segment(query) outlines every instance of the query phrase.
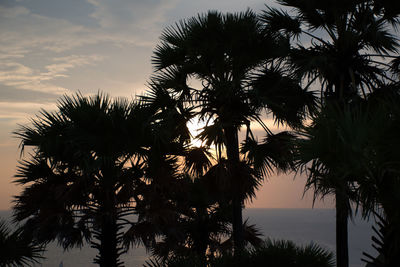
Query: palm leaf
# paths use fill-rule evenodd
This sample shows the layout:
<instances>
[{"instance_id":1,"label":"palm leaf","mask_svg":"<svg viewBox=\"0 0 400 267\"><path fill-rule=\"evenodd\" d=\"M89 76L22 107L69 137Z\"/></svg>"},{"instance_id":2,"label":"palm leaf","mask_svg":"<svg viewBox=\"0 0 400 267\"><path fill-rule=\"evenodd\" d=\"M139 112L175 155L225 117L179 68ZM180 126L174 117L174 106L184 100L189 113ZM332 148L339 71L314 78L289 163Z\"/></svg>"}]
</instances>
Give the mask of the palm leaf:
<instances>
[{"instance_id":1,"label":"palm leaf","mask_svg":"<svg viewBox=\"0 0 400 267\"><path fill-rule=\"evenodd\" d=\"M9 227L5 221L1 220L0 223L0 248L2 252L0 258L0 265L5 267L12 266L27 266L33 264L38 263L45 258L41 255L44 251L44 247L37 244L27 235L20 228L12 232Z\"/></svg>"}]
</instances>

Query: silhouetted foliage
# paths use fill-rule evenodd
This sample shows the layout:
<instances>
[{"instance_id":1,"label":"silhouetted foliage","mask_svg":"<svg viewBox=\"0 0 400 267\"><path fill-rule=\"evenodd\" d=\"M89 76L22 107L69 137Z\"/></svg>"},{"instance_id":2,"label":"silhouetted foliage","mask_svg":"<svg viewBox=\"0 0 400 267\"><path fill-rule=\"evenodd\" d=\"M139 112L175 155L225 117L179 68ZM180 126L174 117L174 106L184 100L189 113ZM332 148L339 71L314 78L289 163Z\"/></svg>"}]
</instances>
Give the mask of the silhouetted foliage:
<instances>
[{"instance_id":1,"label":"silhouetted foliage","mask_svg":"<svg viewBox=\"0 0 400 267\"><path fill-rule=\"evenodd\" d=\"M373 230L375 235L371 238L373 242L372 245L378 254L376 257L374 257L367 253L363 252L363 256L362 261L367 263L367 267L394 267L398 265L400 252L400 242L398 238L399 232L398 226L392 225L383 217L378 214L374 214L377 219L377 225L379 228L373 226Z\"/></svg>"},{"instance_id":2,"label":"silhouetted foliage","mask_svg":"<svg viewBox=\"0 0 400 267\"><path fill-rule=\"evenodd\" d=\"M299 81L288 76L283 70L273 67L276 58L285 54L289 47L288 39L282 35L271 34L262 27L256 15L250 10L245 12L224 14L214 11L181 21L174 26L166 28L161 36L161 43L155 49L153 63L156 71L151 80L149 95L142 99L161 109L174 106L176 111L184 107L191 107L194 115L207 124L197 136L207 146L215 146L218 164L211 171L222 175L219 180L229 187L229 201L232 207L232 219L234 246L239 250L243 248L242 211L243 202L246 197L254 196L254 192L262 178L261 168L251 170L250 161L242 161L240 157L238 133L240 127L246 126L248 133L247 138L256 142L251 133L250 121L258 122L267 129L261 118L261 114L265 109L272 113L278 122L289 122L297 126L304 117L307 103L300 103L299 98L313 102L312 94L301 89ZM261 162L279 167L283 165L271 162L280 157L266 158ZM190 85L193 80L199 82L199 89ZM242 182L246 184L246 189L241 186Z\"/></svg>"},{"instance_id":3,"label":"silhouetted foliage","mask_svg":"<svg viewBox=\"0 0 400 267\"><path fill-rule=\"evenodd\" d=\"M43 247L33 242L32 238L24 233L21 228L17 228L16 230L12 231L9 225L4 221L0 219L0 266L8 267L9 266L27 266L39 262L43 257L42 255L44 251Z\"/></svg>"},{"instance_id":4,"label":"silhouetted foliage","mask_svg":"<svg viewBox=\"0 0 400 267\"><path fill-rule=\"evenodd\" d=\"M300 267L333 267L334 265L333 253L327 251L315 244L311 244L306 246L298 246L291 241L277 240L272 240L268 239L259 247L245 252L238 257L234 257L227 255L217 259L212 266L219 267L238 266L277 266Z\"/></svg>"},{"instance_id":5,"label":"silhouetted foliage","mask_svg":"<svg viewBox=\"0 0 400 267\"><path fill-rule=\"evenodd\" d=\"M347 109L349 105L353 105L360 96L365 98L367 94L393 80L392 72L396 64L387 64L382 58L397 58L396 54L399 43L390 26L398 26L399 9L394 7L392 11L388 11L389 4L383 1L361 0L322 1L304 0L279 0L278 3L293 9L289 12L273 8L268 8L261 17L267 29L290 36L294 41L303 38L304 44L297 42L290 50L285 59L288 67L296 77L300 78L307 87L317 84L321 92L321 109L327 104L337 105L339 109ZM329 188L317 188L317 192L329 192L335 194L337 215L337 263L339 267L348 267L347 224L347 219L351 212L348 193L352 191L352 181L335 174L334 170L328 170L329 166L324 165L325 171L330 173L329 177L325 177L331 182L324 182L324 178L318 168L310 168L308 186L314 181L318 181L317 186L334 186ZM316 167L322 162L318 158L310 159L311 164ZM333 133L337 121L332 120L330 127ZM331 157L333 162L340 159ZM328 163L324 160L322 164Z\"/></svg>"},{"instance_id":6,"label":"silhouetted foliage","mask_svg":"<svg viewBox=\"0 0 400 267\"><path fill-rule=\"evenodd\" d=\"M266 240L259 247L242 251L239 255L225 254L220 256L209 262L207 266L216 267L236 267L247 266L256 267L267 266L276 267L280 266L291 267L331 267L335 266L334 261L334 255L326 250L315 244L312 244L304 246L298 246L291 241L277 240ZM201 267L206 265L193 255L188 257L179 257L171 259L168 263L161 263L154 260L151 260L144 265L146 267L182 267L186 266Z\"/></svg>"},{"instance_id":7,"label":"silhouetted foliage","mask_svg":"<svg viewBox=\"0 0 400 267\"><path fill-rule=\"evenodd\" d=\"M310 166L305 165L309 172L308 187L312 187L318 194L323 195L330 194L341 179L346 181L351 186L346 193L367 218L371 214L386 222L386 226L382 228L389 235L382 240L386 250L386 262L396 262L400 239L399 221L400 215L398 207L400 187L398 147L399 104L400 100L397 85L377 89L365 99L344 109L334 106L326 106L319 115L313 119L313 123L304 129L302 137L298 142L300 151L301 162L307 162L315 158ZM388 251L395 251L389 254Z\"/></svg>"},{"instance_id":8,"label":"silhouetted foliage","mask_svg":"<svg viewBox=\"0 0 400 267\"><path fill-rule=\"evenodd\" d=\"M122 246L124 217L133 213L136 193L139 187L143 185L140 157L145 144L146 118L137 105L121 100L111 101L107 96L99 95L92 97L84 97L79 94L73 97L64 97L58 104L58 110L51 113L43 110L37 118L32 120L32 126L23 126L15 133L21 140L21 152L27 147L32 147L32 153L28 159L20 162L15 182L24 186L22 193L15 197L14 220L22 223L23 232L32 236L35 242L45 244L56 239L64 249L76 246L80 247L87 241L100 252L93 261L101 266L122 266L119 256L126 251Z\"/></svg>"}]
</instances>

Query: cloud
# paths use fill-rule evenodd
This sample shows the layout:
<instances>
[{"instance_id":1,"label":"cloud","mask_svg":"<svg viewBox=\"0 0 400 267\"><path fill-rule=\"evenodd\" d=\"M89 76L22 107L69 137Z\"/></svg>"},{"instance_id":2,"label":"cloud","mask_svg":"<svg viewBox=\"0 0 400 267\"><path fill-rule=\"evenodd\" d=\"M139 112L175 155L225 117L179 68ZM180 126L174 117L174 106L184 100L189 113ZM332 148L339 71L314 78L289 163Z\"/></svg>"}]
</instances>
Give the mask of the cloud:
<instances>
[{"instance_id":1,"label":"cloud","mask_svg":"<svg viewBox=\"0 0 400 267\"><path fill-rule=\"evenodd\" d=\"M0 102L0 119L3 123L8 122L11 124L26 122L27 118L31 117L35 114L38 114L41 109L45 109L47 111L51 111L56 110L58 104L53 102L51 103L46 103L24 102Z\"/></svg>"},{"instance_id":2,"label":"cloud","mask_svg":"<svg viewBox=\"0 0 400 267\"><path fill-rule=\"evenodd\" d=\"M0 60L7 60L14 59L23 58L25 54L27 54L29 50L25 49L21 47L17 47L13 46L9 47L3 46L2 47L0 43Z\"/></svg>"},{"instance_id":3,"label":"cloud","mask_svg":"<svg viewBox=\"0 0 400 267\"><path fill-rule=\"evenodd\" d=\"M66 57L59 56L55 56L55 54L96 41L92 38L83 38L91 31L80 25L74 25L69 22L64 20L44 17L31 12L25 7L20 6L6 7L0 5L0 19L1 23L0 40L0 87L12 87L19 89L58 94L67 93L67 89L51 82L58 78L68 76L68 72L74 68L90 64L101 59L99 56L89 55L74 55Z\"/></svg>"},{"instance_id":4,"label":"cloud","mask_svg":"<svg viewBox=\"0 0 400 267\"><path fill-rule=\"evenodd\" d=\"M2 30L0 33L0 51L4 55L16 50L24 53L25 55L35 49L58 51L63 51L80 45L87 40L84 38L70 38L85 33L85 29L78 25L74 25L64 20L44 17L30 12L25 7L14 7L8 8L2 7L0 10L0 18L2 26ZM15 10L22 10L25 12L19 11Z\"/></svg>"},{"instance_id":5,"label":"cloud","mask_svg":"<svg viewBox=\"0 0 400 267\"><path fill-rule=\"evenodd\" d=\"M66 73L68 70L85 65L93 65L95 62L103 60L103 56L93 55L69 55L71 56L59 57L53 59L56 63L45 66L48 72L42 73L42 76L52 80L56 77L69 77Z\"/></svg>"},{"instance_id":6,"label":"cloud","mask_svg":"<svg viewBox=\"0 0 400 267\"><path fill-rule=\"evenodd\" d=\"M0 6L0 17L6 18L9 19L14 18L20 16L25 16L31 13L30 12L26 7L20 6L10 7L6 7Z\"/></svg>"},{"instance_id":7,"label":"cloud","mask_svg":"<svg viewBox=\"0 0 400 267\"><path fill-rule=\"evenodd\" d=\"M112 1L102 0L89 0L87 1L95 7L95 11L90 16L96 19L103 28L116 29L116 28L120 30L129 28L134 29L147 29L151 28L156 24L164 22L167 11L176 5L180 1L174 0L146 0L148 1L136 0L131 1L125 0L116 0Z\"/></svg>"},{"instance_id":8,"label":"cloud","mask_svg":"<svg viewBox=\"0 0 400 267\"><path fill-rule=\"evenodd\" d=\"M35 118L35 114L39 114L40 110L44 109L47 111L55 111L57 106L55 102L49 103L44 103L22 102L0 102L0 146L9 146L14 144L13 140L15 136L11 133L20 127L17 125L26 125L30 123L30 119Z\"/></svg>"},{"instance_id":9,"label":"cloud","mask_svg":"<svg viewBox=\"0 0 400 267\"><path fill-rule=\"evenodd\" d=\"M16 62L4 61L0 62L0 82L6 86L10 86L21 89L43 92L58 94L62 94L68 92L68 89L49 83L50 81L60 77L68 77L67 72L71 69L85 65L91 65L103 59L101 56L93 55L71 55L64 57L57 57L51 60L55 63L44 66L45 71L41 71L38 67L34 69L23 64Z\"/></svg>"},{"instance_id":10,"label":"cloud","mask_svg":"<svg viewBox=\"0 0 400 267\"><path fill-rule=\"evenodd\" d=\"M110 2L91 0L91 4L96 8L87 9L87 15L91 14L99 23L88 25L70 20L58 18L56 13L50 17L36 13L24 6L18 6L25 3L16 3L13 7L0 5L0 89L6 87L58 94L66 93L69 88L80 87L73 82L66 80L74 70L77 75L76 69L83 66L93 66L107 56L115 56L118 48L131 49L135 53L135 47L146 47L147 51L153 48L162 27L155 25L162 21L164 9L176 1L120 1L121 7ZM97 89L108 82L101 80L100 85L90 85ZM128 83L133 81L128 81L123 86L128 88ZM131 62L126 56L122 60ZM120 79L118 74L113 78ZM115 70L107 70L112 73Z\"/></svg>"},{"instance_id":11,"label":"cloud","mask_svg":"<svg viewBox=\"0 0 400 267\"><path fill-rule=\"evenodd\" d=\"M151 20L159 21L154 18L161 17L161 15L153 16L150 10L153 10L151 4L146 12L146 5L140 2L127 2L122 8L112 8L115 4L110 2L107 4L99 3L95 12L91 15L98 19L100 26L96 27L83 24L77 24L67 20L54 17L48 17L33 13L25 7L20 6L10 7L5 7L0 5L0 19L1 23L0 40L0 59L7 58L21 58L33 51L51 52L60 53L84 46L104 43L123 44L143 46L152 45L150 35L142 34L148 31L152 32L153 24L146 24ZM130 14L131 11L135 14L133 18ZM151 19L146 20L147 13ZM101 25L108 25L111 27L101 27ZM121 15L120 10L126 11ZM162 9L164 5L155 10ZM140 23L143 27L137 27ZM142 17L137 17L140 13ZM163 13L159 10L158 14Z\"/></svg>"}]
</instances>

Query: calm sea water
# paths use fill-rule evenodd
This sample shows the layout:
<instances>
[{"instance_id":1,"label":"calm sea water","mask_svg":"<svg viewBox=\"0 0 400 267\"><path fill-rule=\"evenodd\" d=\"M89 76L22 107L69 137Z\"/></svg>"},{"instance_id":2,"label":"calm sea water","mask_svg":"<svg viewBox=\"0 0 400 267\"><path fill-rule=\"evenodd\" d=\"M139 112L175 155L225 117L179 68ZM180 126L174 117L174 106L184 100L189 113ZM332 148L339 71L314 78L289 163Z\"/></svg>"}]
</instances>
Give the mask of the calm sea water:
<instances>
[{"instance_id":1,"label":"calm sea water","mask_svg":"<svg viewBox=\"0 0 400 267\"><path fill-rule=\"evenodd\" d=\"M291 240L298 244L308 244L312 242L316 243L332 251L335 251L335 211L330 209L246 209L244 212L244 218L249 218L250 224L255 224L261 231L265 237L269 237L275 239L282 239ZM96 253L96 251L87 246L81 249L75 249L65 252L54 244L50 244L45 253L46 260L34 267L58 267L62 261L64 267L97 266L91 263ZM372 233L371 222L364 221L357 215L353 222L349 222L349 245L350 267L364 267L365 265L360 260L363 251L368 252L375 255L370 242ZM140 247L132 250L121 258L127 267L140 267L148 257L144 248ZM11 212L7 211L0 211L1 218L9 218Z\"/></svg>"}]
</instances>

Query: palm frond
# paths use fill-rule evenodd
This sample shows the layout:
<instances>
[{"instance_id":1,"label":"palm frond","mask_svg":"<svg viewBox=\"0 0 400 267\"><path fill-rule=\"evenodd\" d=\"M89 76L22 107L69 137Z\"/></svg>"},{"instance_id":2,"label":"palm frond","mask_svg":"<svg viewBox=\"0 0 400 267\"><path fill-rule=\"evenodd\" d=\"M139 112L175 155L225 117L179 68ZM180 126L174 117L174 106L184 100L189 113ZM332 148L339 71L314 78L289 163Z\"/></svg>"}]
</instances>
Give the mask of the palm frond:
<instances>
[{"instance_id":1,"label":"palm frond","mask_svg":"<svg viewBox=\"0 0 400 267\"><path fill-rule=\"evenodd\" d=\"M279 69L269 69L254 77L252 84L254 91L254 95L255 101L259 101L261 105L265 106L272 114L277 122L282 124L286 123L290 126L295 127L299 125L306 116L307 112L313 112L316 102L316 98L313 92L306 89L301 88L297 80L296 80L284 75Z\"/></svg>"},{"instance_id":2,"label":"palm frond","mask_svg":"<svg viewBox=\"0 0 400 267\"><path fill-rule=\"evenodd\" d=\"M4 220L0 220L0 248L2 252L0 256L0 265L5 267L18 266L27 266L33 264L38 263L44 258L42 255L44 251L44 247L40 245L35 243L30 237L31 236L25 234L21 228L11 231L10 228Z\"/></svg>"},{"instance_id":3,"label":"palm frond","mask_svg":"<svg viewBox=\"0 0 400 267\"><path fill-rule=\"evenodd\" d=\"M294 136L292 133L284 131L276 134L270 134L260 143L253 139L247 139L242 145L241 152L246 155L246 157L256 170L260 172L264 176L268 176L275 171L288 171L294 169Z\"/></svg>"},{"instance_id":4,"label":"palm frond","mask_svg":"<svg viewBox=\"0 0 400 267\"><path fill-rule=\"evenodd\" d=\"M198 177L204 174L211 166L212 165L210 160L211 154L208 150L208 149L203 147L200 147L196 148L192 148L188 151L186 156L185 157L185 163L187 171L193 175L197 177Z\"/></svg>"},{"instance_id":5,"label":"palm frond","mask_svg":"<svg viewBox=\"0 0 400 267\"><path fill-rule=\"evenodd\" d=\"M263 11L262 10L261 21L265 23L266 30L271 33L282 32L289 35L294 36L298 36L302 31L300 27L300 23L299 19L291 16L286 11L273 8L267 7L267 9Z\"/></svg>"}]
</instances>

